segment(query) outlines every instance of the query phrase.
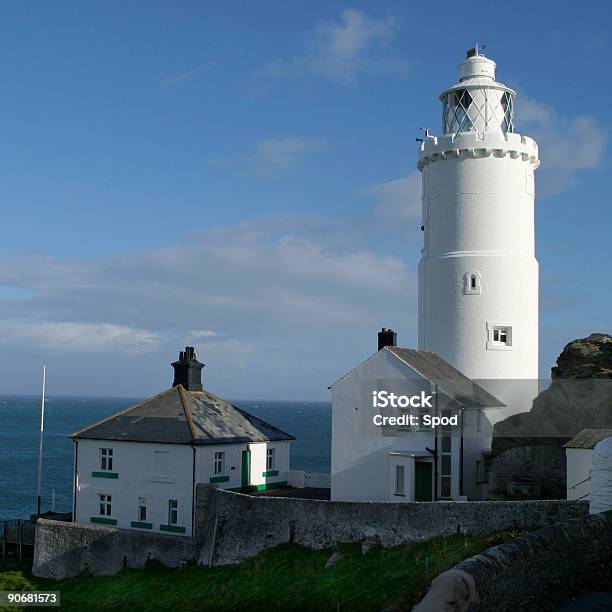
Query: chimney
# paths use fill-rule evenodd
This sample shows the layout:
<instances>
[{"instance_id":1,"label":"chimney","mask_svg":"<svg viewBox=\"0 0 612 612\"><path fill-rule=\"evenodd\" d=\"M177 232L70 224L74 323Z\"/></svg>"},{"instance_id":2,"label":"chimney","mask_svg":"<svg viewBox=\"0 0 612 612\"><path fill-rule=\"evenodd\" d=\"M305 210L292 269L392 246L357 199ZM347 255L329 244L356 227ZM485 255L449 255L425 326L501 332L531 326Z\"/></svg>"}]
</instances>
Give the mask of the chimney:
<instances>
[{"instance_id":1,"label":"chimney","mask_svg":"<svg viewBox=\"0 0 612 612\"><path fill-rule=\"evenodd\" d=\"M178 361L171 363L174 370L174 377L173 388L179 384L189 391L202 391L201 372L204 364L197 361L196 355L194 347L186 347L184 351L180 351Z\"/></svg>"},{"instance_id":2,"label":"chimney","mask_svg":"<svg viewBox=\"0 0 612 612\"><path fill-rule=\"evenodd\" d=\"M378 334L378 351L387 346L397 346L397 334L391 329L387 328L383 328Z\"/></svg>"}]
</instances>

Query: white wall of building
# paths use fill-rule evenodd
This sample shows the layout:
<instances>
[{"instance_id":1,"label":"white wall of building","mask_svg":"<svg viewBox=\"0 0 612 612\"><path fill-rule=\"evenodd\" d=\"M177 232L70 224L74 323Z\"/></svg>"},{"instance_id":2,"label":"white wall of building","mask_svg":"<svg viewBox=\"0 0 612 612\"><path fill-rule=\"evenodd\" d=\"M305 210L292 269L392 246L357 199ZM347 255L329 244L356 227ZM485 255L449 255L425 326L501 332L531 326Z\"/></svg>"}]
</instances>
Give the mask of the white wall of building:
<instances>
[{"instance_id":1,"label":"white wall of building","mask_svg":"<svg viewBox=\"0 0 612 612\"><path fill-rule=\"evenodd\" d=\"M197 464L196 475L198 482L216 484L219 488L230 489L239 489L242 485L242 455L244 451L250 450L250 485L262 488L272 485L287 482L288 478L290 455L290 442L286 441L273 442L253 443L246 444L204 445L197 447ZM220 475L214 475L214 457L216 452L224 452L224 472ZM271 471L266 470L266 457L268 448L275 450L275 468ZM218 478L219 476L229 478L225 481Z\"/></svg>"},{"instance_id":2,"label":"white wall of building","mask_svg":"<svg viewBox=\"0 0 612 612\"><path fill-rule=\"evenodd\" d=\"M191 535L192 521L192 493L194 455L192 447L185 445L158 444L88 440L78 440L78 461L76 477L76 522L90 523L100 519L109 519L116 522L111 524L121 528L131 529L133 522L139 522L138 511L138 497L146 498L147 505L147 518L144 522L152 524L151 531L163 531L159 526L168 525L168 503L170 499L178 500L178 519L176 527L185 529L184 533L172 531L178 535ZM113 448L113 468L111 473L117 474L117 478L107 478L93 475L103 473L100 468L100 448ZM100 514L99 494L111 494L111 516ZM167 469L155 469L154 452L167 453ZM164 463L160 460L158 466Z\"/></svg>"},{"instance_id":3,"label":"white wall of building","mask_svg":"<svg viewBox=\"0 0 612 612\"><path fill-rule=\"evenodd\" d=\"M77 461L75 479L75 522L105 524L127 529L138 529L190 536L192 529L192 511L194 472L196 482L213 483L221 488L238 489L242 487L242 451L250 450L250 485L261 490L281 485L288 480L290 453L290 441L258 443L197 446L80 439L78 443ZM113 464L111 472L101 470L100 448L113 450ZM222 474L214 475L214 456L215 452L224 452L224 469ZM100 495L111 495L111 515L100 514ZM169 527L169 500L177 500L177 523ZM266 456L268 448L275 449L275 469L267 471ZM139 498L146 499L147 513L146 521L139 520Z\"/></svg>"},{"instance_id":4,"label":"white wall of building","mask_svg":"<svg viewBox=\"0 0 612 612\"><path fill-rule=\"evenodd\" d=\"M567 489L567 499L571 500L582 499L589 499L591 490L591 482L590 478L591 474L592 449L578 448L566 448L566 461L567 479L566 483Z\"/></svg>"},{"instance_id":5,"label":"white wall of building","mask_svg":"<svg viewBox=\"0 0 612 612\"><path fill-rule=\"evenodd\" d=\"M364 392L363 385L379 380L379 388L384 388L393 381L410 380L423 380L410 368L389 351L381 350L332 386L332 445L331 468L331 498L335 500L356 501L410 501L414 499L414 462L429 460L432 455L426 448L435 449L435 437L431 430L395 437L384 437L379 429L369 424L372 414L371 397ZM483 418L483 431L476 432L476 419L472 411L466 411L464 425L464 472L463 476L464 494L474 499L480 499L481 489L476 486L476 460L481 458L481 452L490 450L490 439L491 425ZM454 435L451 440L451 498L460 499L460 436ZM395 496L395 465L405 465L405 497Z\"/></svg>"},{"instance_id":6,"label":"white wall of building","mask_svg":"<svg viewBox=\"0 0 612 612\"><path fill-rule=\"evenodd\" d=\"M423 174L423 205L424 245L419 266L419 347L435 352L471 379L538 379L538 265L534 255L534 202L533 171L537 164L537 146L533 140L516 134L486 133L482 135L466 133L454 137L450 135L427 139L421 146L419 166ZM491 329L495 324L512 327L512 346L496 347L491 344ZM466 274L478 273L480 285L479 293L466 292Z\"/></svg>"}]
</instances>

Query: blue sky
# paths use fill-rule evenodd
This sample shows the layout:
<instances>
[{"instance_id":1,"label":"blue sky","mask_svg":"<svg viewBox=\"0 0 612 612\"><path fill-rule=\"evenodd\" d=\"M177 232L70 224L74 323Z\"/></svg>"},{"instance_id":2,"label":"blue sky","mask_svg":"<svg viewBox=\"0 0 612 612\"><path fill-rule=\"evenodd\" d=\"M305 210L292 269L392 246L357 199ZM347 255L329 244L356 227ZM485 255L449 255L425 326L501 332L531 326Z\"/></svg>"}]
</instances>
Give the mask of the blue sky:
<instances>
[{"instance_id":1,"label":"blue sky","mask_svg":"<svg viewBox=\"0 0 612 612\"><path fill-rule=\"evenodd\" d=\"M250 398L327 399L326 386L374 350L377 328L394 326L403 345L416 344L416 268L420 247L419 178L415 168L418 127L440 128L438 93L457 80L457 67L467 48L481 41L498 64L497 79L517 89L517 130L537 139L543 164L537 174L537 250L541 268L541 370L545 375L566 342L594 331L611 332L609 130L610 3L494 3L460 10L456 2L224 2L105 2L3 3L1 9L0 194L3 218L0 248L0 391L15 393L37 392L40 362L48 362L51 392L99 395L145 395L171 383L169 363L185 343L194 344L205 363L205 386L225 396Z\"/></svg>"}]
</instances>

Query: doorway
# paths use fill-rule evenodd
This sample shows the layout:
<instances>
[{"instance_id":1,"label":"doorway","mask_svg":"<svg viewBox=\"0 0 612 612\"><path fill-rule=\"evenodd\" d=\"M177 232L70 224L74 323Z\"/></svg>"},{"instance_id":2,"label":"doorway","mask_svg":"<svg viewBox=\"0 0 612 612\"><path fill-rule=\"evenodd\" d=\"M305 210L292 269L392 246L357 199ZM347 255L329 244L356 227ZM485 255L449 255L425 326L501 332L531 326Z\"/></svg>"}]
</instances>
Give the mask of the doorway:
<instances>
[{"instance_id":1,"label":"doorway","mask_svg":"<svg viewBox=\"0 0 612 612\"><path fill-rule=\"evenodd\" d=\"M432 493L432 463L424 461L415 461L415 501L432 501L433 498Z\"/></svg>"},{"instance_id":2,"label":"doorway","mask_svg":"<svg viewBox=\"0 0 612 612\"><path fill-rule=\"evenodd\" d=\"M241 478L241 485L243 489L248 488L251 483L250 478L251 458L251 454L250 450L242 451Z\"/></svg>"}]
</instances>

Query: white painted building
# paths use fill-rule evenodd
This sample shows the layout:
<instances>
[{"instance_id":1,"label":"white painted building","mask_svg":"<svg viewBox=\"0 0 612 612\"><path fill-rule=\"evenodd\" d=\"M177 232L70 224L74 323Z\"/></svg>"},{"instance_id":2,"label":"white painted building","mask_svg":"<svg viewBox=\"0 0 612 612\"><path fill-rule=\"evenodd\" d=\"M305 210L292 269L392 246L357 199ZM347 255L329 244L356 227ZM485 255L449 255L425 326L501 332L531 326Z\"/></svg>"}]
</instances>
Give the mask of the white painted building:
<instances>
[{"instance_id":1,"label":"white painted building","mask_svg":"<svg viewBox=\"0 0 612 612\"><path fill-rule=\"evenodd\" d=\"M470 49L467 60L459 66L460 81L439 95L443 108L443 134L439 136L426 135L420 147L418 163L423 185L422 212L424 241L419 269L419 347L434 352L472 379L538 379L538 264L535 258L534 197L534 171L539 164L537 143L531 138L515 133L513 125L514 91L495 80L495 62Z\"/></svg>"},{"instance_id":2,"label":"white painted building","mask_svg":"<svg viewBox=\"0 0 612 612\"><path fill-rule=\"evenodd\" d=\"M574 438L565 444L566 453L567 499L571 500L584 499L590 499L591 489L591 474L593 451L598 442L612 436L612 429L583 429Z\"/></svg>"},{"instance_id":3,"label":"white painted building","mask_svg":"<svg viewBox=\"0 0 612 612\"><path fill-rule=\"evenodd\" d=\"M434 352L503 401L507 408L494 414L500 420L517 413L529 411L538 392L538 264L535 257L534 170L539 166L538 147L532 138L513 132L515 91L495 80L495 62L481 55L477 48L468 51L468 57L459 67L459 82L440 94L443 113L442 136L431 136L428 130L420 146L417 168L422 172L422 226L424 239L419 269L419 347Z\"/></svg>"},{"instance_id":4,"label":"white painted building","mask_svg":"<svg viewBox=\"0 0 612 612\"><path fill-rule=\"evenodd\" d=\"M285 486L289 476L291 436L202 389L201 370L204 365L197 361L193 348L188 346L173 365L175 372L174 386L158 395L98 422L72 435L75 445L75 465L73 507L73 520L80 523L90 523L189 536L193 533L194 490L197 483L212 483L222 488L245 491L260 490Z\"/></svg>"},{"instance_id":5,"label":"white painted building","mask_svg":"<svg viewBox=\"0 0 612 612\"><path fill-rule=\"evenodd\" d=\"M384 329L379 334L379 351L331 386L333 408L332 415L331 498L335 500L358 501L430 501L440 499L483 499L487 496L485 453L490 450L491 428L487 415L503 406L497 399L431 352L397 347L393 331ZM372 391L393 390L400 392L407 385L414 389L426 389L436 398L433 410L411 409L412 414L422 417L427 412L433 415L458 414L458 426L451 429L422 427L382 429L373 425Z\"/></svg>"},{"instance_id":6,"label":"white painted building","mask_svg":"<svg viewBox=\"0 0 612 612\"><path fill-rule=\"evenodd\" d=\"M466 428L476 427L471 415L479 415L478 434L463 436L463 473L459 468L456 449L451 452L450 495L443 479L434 485L434 498L487 498L486 466L494 423L516 413L530 410L538 391L538 264L535 257L534 170L539 166L538 147L533 139L513 132L515 91L495 80L495 62L483 56L477 48L468 51L467 58L459 67L459 82L442 92L442 135L436 136L426 130L419 149L418 168L422 173L422 217L423 245L419 267L419 346L423 355L431 353L498 399L495 410L465 411ZM368 398L360 398L360 378L401 381L410 378L410 364L400 364L392 349L380 351L332 387L333 409L332 474L332 499L393 499L393 472L405 456L405 473L412 478L419 463L433 461L443 465L438 446L433 459L426 447L432 440L393 441L372 433L362 438L352 414L362 409ZM391 475L382 480L383 471Z\"/></svg>"}]
</instances>

